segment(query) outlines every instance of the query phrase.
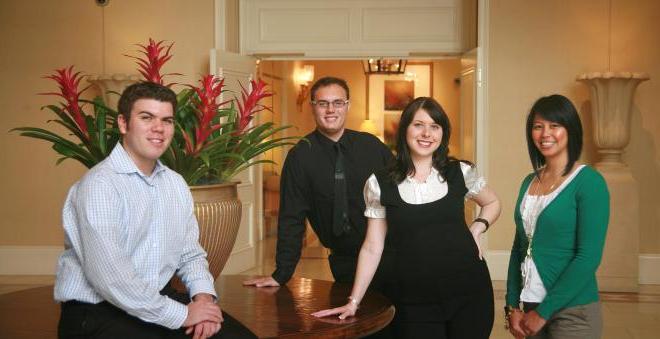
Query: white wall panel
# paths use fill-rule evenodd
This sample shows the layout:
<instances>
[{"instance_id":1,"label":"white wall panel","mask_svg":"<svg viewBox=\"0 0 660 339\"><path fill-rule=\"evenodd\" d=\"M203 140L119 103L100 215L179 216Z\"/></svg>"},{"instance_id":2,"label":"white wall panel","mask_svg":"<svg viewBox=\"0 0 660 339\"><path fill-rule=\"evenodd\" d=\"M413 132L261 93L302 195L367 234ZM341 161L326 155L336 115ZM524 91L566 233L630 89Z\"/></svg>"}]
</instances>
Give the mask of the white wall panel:
<instances>
[{"instance_id":1,"label":"white wall panel","mask_svg":"<svg viewBox=\"0 0 660 339\"><path fill-rule=\"evenodd\" d=\"M456 8L450 7L404 8L368 8L363 10L362 23L362 42L402 42L406 43L413 42L431 43L438 42L456 42L458 37Z\"/></svg>"},{"instance_id":2,"label":"white wall panel","mask_svg":"<svg viewBox=\"0 0 660 339\"><path fill-rule=\"evenodd\" d=\"M330 1L316 0L241 0L240 21L241 54L248 55L306 58L385 56L413 56L423 54L433 55L460 54L462 50L462 0L411 0L403 1L381 0Z\"/></svg>"},{"instance_id":3,"label":"white wall panel","mask_svg":"<svg viewBox=\"0 0 660 339\"><path fill-rule=\"evenodd\" d=\"M259 20L257 26L260 32L257 43L276 43L280 42L297 43L322 43L333 42L350 43L349 29L350 25L350 9L263 9L259 11Z\"/></svg>"}]
</instances>

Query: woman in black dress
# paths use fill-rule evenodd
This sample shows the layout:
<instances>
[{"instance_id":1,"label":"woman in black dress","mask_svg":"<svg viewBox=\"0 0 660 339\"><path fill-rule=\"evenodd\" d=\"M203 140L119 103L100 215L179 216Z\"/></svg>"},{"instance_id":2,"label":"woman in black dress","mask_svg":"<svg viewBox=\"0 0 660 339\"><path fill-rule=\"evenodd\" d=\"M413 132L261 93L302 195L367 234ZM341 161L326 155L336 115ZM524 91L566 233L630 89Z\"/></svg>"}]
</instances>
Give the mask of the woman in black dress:
<instances>
[{"instance_id":1,"label":"woman in black dress","mask_svg":"<svg viewBox=\"0 0 660 339\"><path fill-rule=\"evenodd\" d=\"M368 179L364 189L367 208L365 214L368 218L368 231L360 252L354 285L347 305L314 313L317 317L336 315L343 319L354 315L380 263L379 273L385 284L383 293L391 299L397 310L390 330L399 338L488 338L492 329L494 312L493 295L489 273L479 245L479 237L500 215L499 201L493 191L486 186L484 179L477 174L473 165L448 156L450 129L449 119L439 104L433 98L419 97L412 102L403 110L397 136L397 158L390 167L374 174ZM464 206L467 197L481 207L479 215L468 228L465 222ZM387 248L383 251L387 238Z\"/></svg>"}]
</instances>

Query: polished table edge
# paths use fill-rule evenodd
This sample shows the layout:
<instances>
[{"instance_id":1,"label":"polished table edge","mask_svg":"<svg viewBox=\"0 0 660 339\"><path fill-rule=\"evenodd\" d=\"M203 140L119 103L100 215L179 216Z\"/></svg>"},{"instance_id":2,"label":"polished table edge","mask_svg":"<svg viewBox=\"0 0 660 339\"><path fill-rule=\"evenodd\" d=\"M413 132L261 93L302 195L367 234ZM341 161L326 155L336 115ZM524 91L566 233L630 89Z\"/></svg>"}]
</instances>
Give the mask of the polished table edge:
<instances>
[{"instance_id":1,"label":"polished table edge","mask_svg":"<svg viewBox=\"0 0 660 339\"><path fill-rule=\"evenodd\" d=\"M287 284L279 287L265 287L243 286L242 281L257 277L253 275L220 275L216 282L216 288L223 308L237 320L250 329L260 338L270 338L274 337L287 338L311 338L361 337L375 333L386 327L393 320L395 309L391 302L382 294L372 291L368 291L363 302L368 300L371 304L361 309L370 309L371 314L365 315L359 309L356 316L345 320L339 320L333 317L317 318L311 316L311 311L317 311L324 308L338 307L350 293L351 285L324 280L299 277L292 277ZM249 298L259 291L267 291L273 288L273 298L278 298L274 295L283 288L291 292L296 291L298 287L302 285L308 286L312 284L324 292L322 299L331 298L320 302L316 297L302 305L313 305L313 310L308 309L297 315L304 317L301 321L305 332L275 333L272 328L255 326L255 319L252 309L245 309L240 297ZM238 294L234 294L228 299L223 297L223 288L227 289L229 285L232 290L240 286L248 290L239 289ZM320 328L311 328L303 326L305 321L324 323ZM300 300L306 297L292 299L292 305L295 310L300 308L295 307L296 299ZM330 293L335 287L337 292L325 295L326 291Z\"/></svg>"},{"instance_id":2,"label":"polished table edge","mask_svg":"<svg viewBox=\"0 0 660 339\"><path fill-rule=\"evenodd\" d=\"M341 327L335 328L337 329L304 333L303 335L299 334L295 334L280 336L277 338L294 338L305 337L328 338L336 338L338 337L343 338L356 332L351 328L355 325L351 323ZM361 337L365 337L373 334L385 328L392 320L395 314L395 310L394 306L390 306L383 312L376 315L377 325L368 327L361 331Z\"/></svg>"},{"instance_id":3,"label":"polished table edge","mask_svg":"<svg viewBox=\"0 0 660 339\"><path fill-rule=\"evenodd\" d=\"M19 312L39 316L41 310L41 317L36 322L43 321L40 325L46 328L29 327L30 333L45 333L52 334L56 333L58 316L60 309L59 304L53 300L53 285L47 285L12 292L0 295L0 305L4 312L10 312L15 315ZM354 335L358 331L360 336L366 336L374 333L384 328L393 319L395 312L394 306L390 305L383 310L366 318L359 324L349 321L345 323L338 323L320 330L313 330L305 333L299 332L281 335L279 337L291 338L300 337L330 338ZM39 300L28 303L17 303L15 302L34 295L39 296ZM223 307L223 311L230 315L239 322L244 325L240 318L234 317L231 311ZM229 277L236 279L248 278L251 276L237 276L222 276L218 278ZM0 334L12 330L10 326L0 330ZM293 277L299 281L314 280L299 277ZM9 320L3 315L3 324L8 325ZM320 280L315 281L324 283L333 284L333 282ZM221 297L220 302L221 308L223 303ZM252 332L257 336L260 334ZM43 302L51 302L46 304Z\"/></svg>"}]
</instances>

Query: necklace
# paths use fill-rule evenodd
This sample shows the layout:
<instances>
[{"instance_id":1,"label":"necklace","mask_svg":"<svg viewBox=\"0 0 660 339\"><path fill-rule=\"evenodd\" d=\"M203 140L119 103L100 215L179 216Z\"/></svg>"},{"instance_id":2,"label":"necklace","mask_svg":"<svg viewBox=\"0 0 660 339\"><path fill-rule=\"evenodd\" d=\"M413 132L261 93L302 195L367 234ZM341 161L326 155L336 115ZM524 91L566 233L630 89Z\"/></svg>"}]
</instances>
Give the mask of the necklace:
<instances>
[{"instance_id":1,"label":"necklace","mask_svg":"<svg viewBox=\"0 0 660 339\"><path fill-rule=\"evenodd\" d=\"M547 167L544 167L543 171L540 176L535 178L532 182L528 191L524 197L522 204L523 208L523 226L528 243L525 259L521 266L524 286L528 285L531 277L530 273L532 260L532 248L533 238L535 231L535 227L537 219L545 205L549 193L553 191L561 176L557 177L543 195L543 190L541 177L544 177L546 172ZM530 196L534 196L536 200L532 202L529 211L527 202ZM536 187L533 186L536 182Z\"/></svg>"}]
</instances>

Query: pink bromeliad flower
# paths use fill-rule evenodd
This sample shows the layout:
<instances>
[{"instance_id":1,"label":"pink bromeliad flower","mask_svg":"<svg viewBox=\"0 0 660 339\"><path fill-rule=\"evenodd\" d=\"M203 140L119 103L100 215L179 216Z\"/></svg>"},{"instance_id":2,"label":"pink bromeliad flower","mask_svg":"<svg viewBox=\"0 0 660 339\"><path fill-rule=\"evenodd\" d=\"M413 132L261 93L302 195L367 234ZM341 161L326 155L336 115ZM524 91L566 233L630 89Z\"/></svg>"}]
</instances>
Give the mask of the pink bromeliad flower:
<instances>
[{"instance_id":1,"label":"pink bromeliad flower","mask_svg":"<svg viewBox=\"0 0 660 339\"><path fill-rule=\"evenodd\" d=\"M251 80L251 85L252 89L249 93L241 83L242 92L241 95L241 101L237 100L237 104L239 109L239 113L240 117L236 129L236 133L238 134L242 133L251 121L255 113L265 110L269 110L271 109L259 103L261 99L272 96L272 93L266 91L266 83L260 79L257 81Z\"/></svg>"},{"instance_id":2,"label":"pink bromeliad flower","mask_svg":"<svg viewBox=\"0 0 660 339\"><path fill-rule=\"evenodd\" d=\"M199 97L192 100L195 108L195 112L197 116L198 126L195 130L195 140L194 144L187 134L183 133L186 143L186 152L191 155L195 155L202 150L207 142L210 135L221 127L219 123L214 125L212 120L217 116L219 108L231 100L219 103L218 100L224 86L224 79L209 74L202 77L200 81L201 87L190 86L197 95Z\"/></svg>"},{"instance_id":3,"label":"pink bromeliad flower","mask_svg":"<svg viewBox=\"0 0 660 339\"><path fill-rule=\"evenodd\" d=\"M155 42L151 37L148 45L136 44L143 49L138 52L143 53L145 57L139 57L128 55L124 55L136 59L139 66L138 70L143 76L145 80L163 85L164 86L163 77L167 75L181 75L178 73L173 73L161 74L161 69L165 63L171 59L170 51L174 44L174 43L165 46L164 41ZM174 84L167 84L168 87Z\"/></svg>"},{"instance_id":4,"label":"pink bromeliad flower","mask_svg":"<svg viewBox=\"0 0 660 339\"><path fill-rule=\"evenodd\" d=\"M85 76L78 72L73 73L73 66L68 67L68 68L56 69L56 74L52 74L44 77L56 81L59 86L60 92L39 93L42 95L54 95L59 96L65 99L65 103L63 103L64 109L73 119L78 127L83 133L83 135L89 138L88 130L83 111L82 110L79 104L79 97L82 92L86 90L89 86L79 91L78 88L80 82Z\"/></svg>"}]
</instances>

